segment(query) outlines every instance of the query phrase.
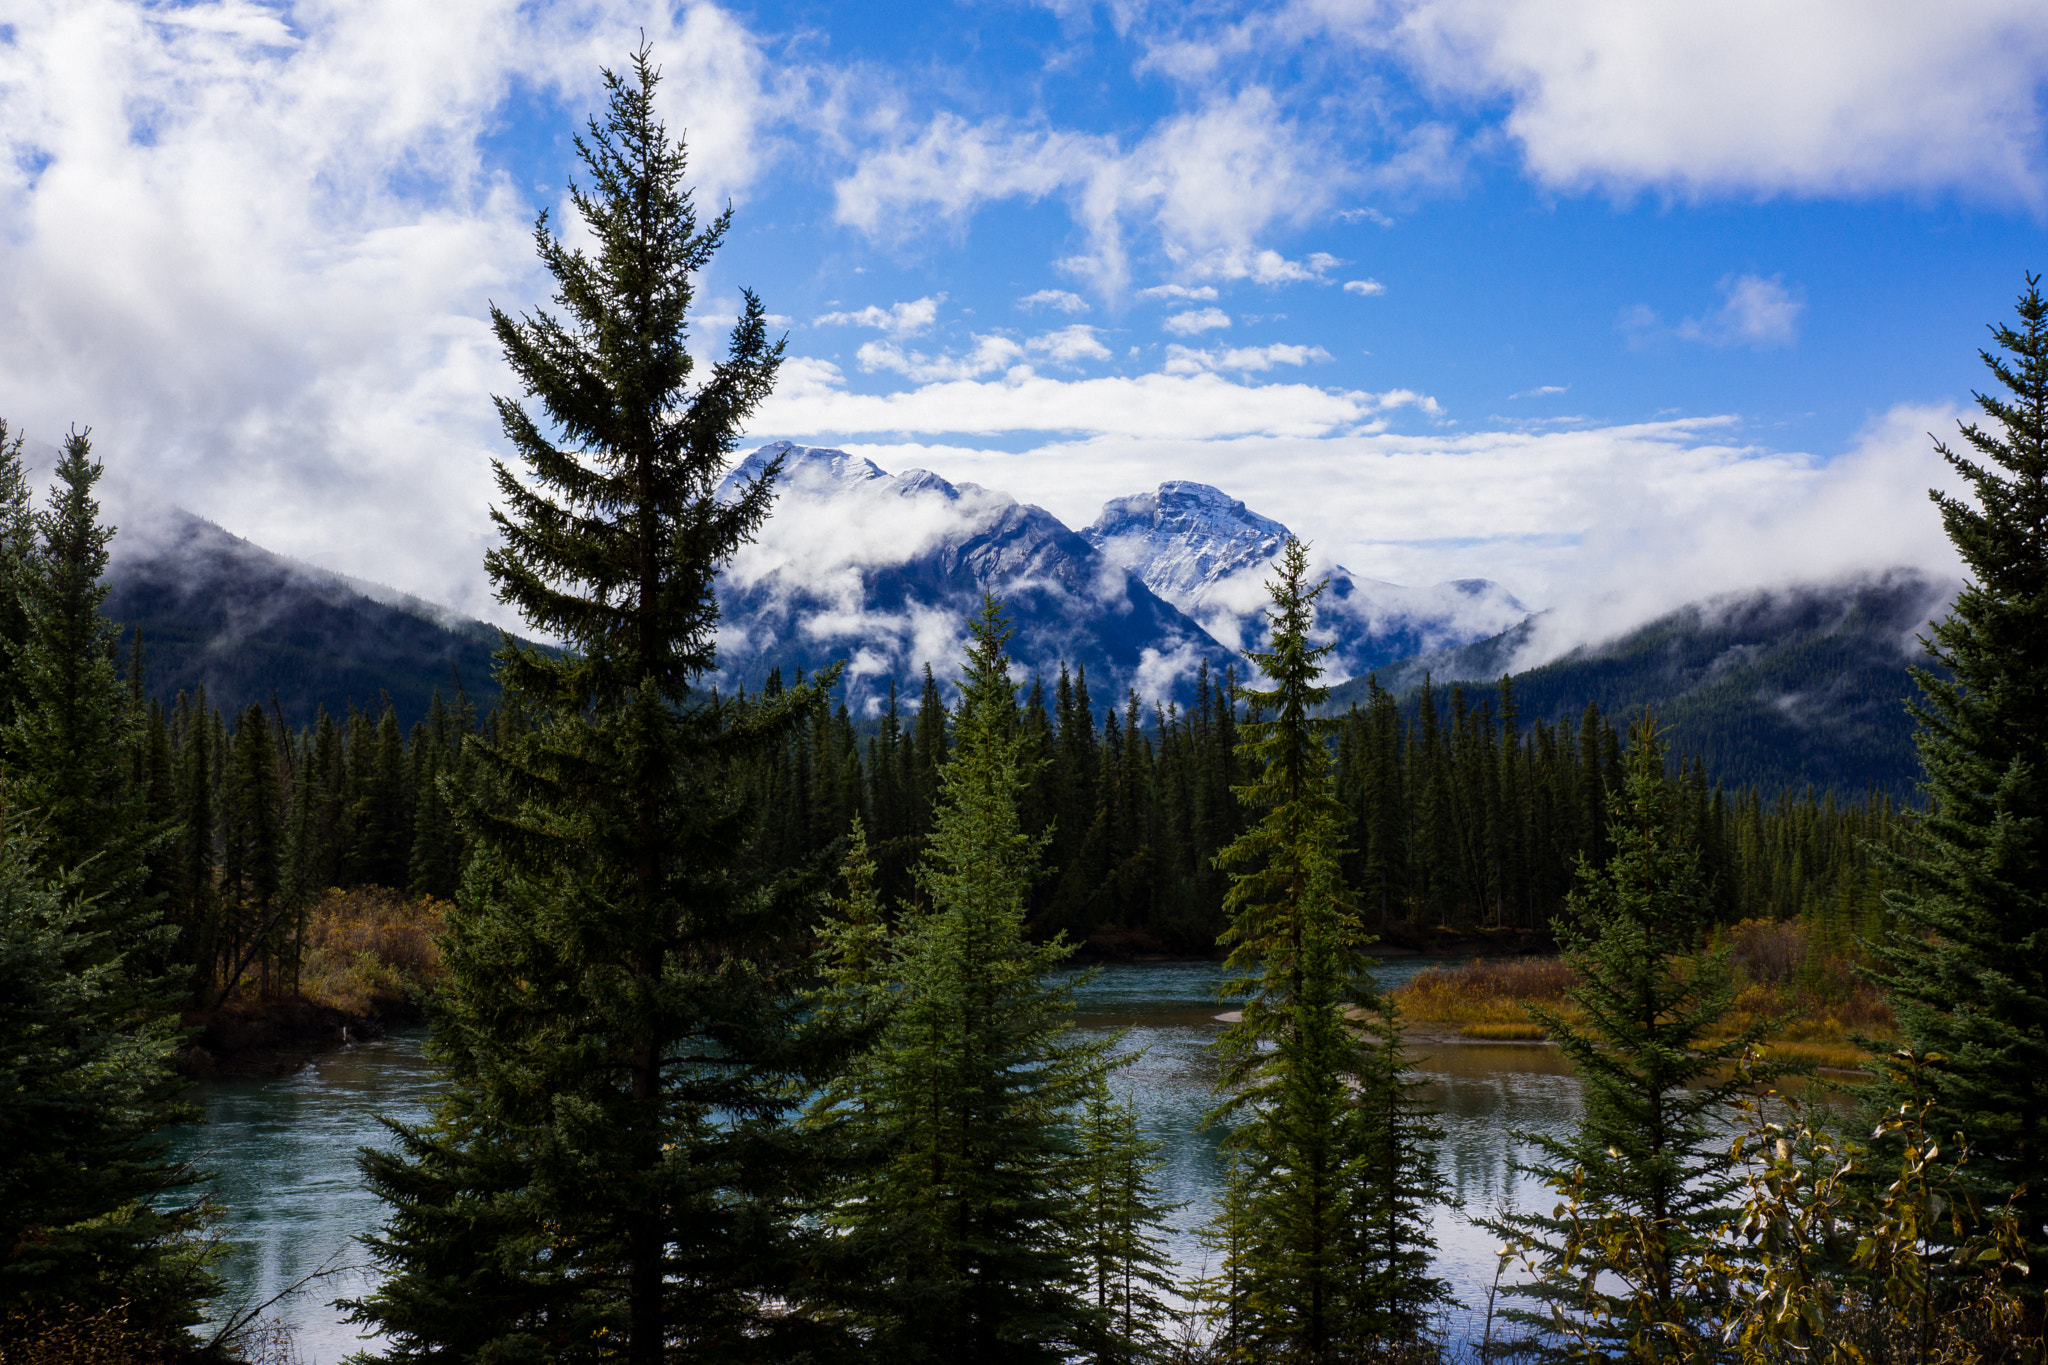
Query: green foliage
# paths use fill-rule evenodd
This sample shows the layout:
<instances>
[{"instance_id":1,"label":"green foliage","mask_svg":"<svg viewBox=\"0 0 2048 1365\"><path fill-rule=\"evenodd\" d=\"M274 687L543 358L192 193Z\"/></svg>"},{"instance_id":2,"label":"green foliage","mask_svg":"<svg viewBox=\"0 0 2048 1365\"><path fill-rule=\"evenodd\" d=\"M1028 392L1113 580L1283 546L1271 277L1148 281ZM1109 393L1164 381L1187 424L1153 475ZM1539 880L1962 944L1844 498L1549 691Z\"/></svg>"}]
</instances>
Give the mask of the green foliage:
<instances>
[{"instance_id":1,"label":"green foliage","mask_svg":"<svg viewBox=\"0 0 2048 1365\"><path fill-rule=\"evenodd\" d=\"M1914 822L1915 850L1895 864L1910 880L1889 899L1898 927L1877 945L1882 977L1910 1047L1929 1058L1926 1083L1946 1119L1961 1130L1975 1154L1968 1182L1988 1200L2014 1199L2036 1293L2048 1264L2048 912L2048 583L2048 303L2031 275L2018 304L2019 325L1992 328L2000 353L1982 356L2007 396L1977 395L1987 425L1963 424L1969 455L1936 445L1974 497L1933 496L1970 577L1947 616L1935 624L1930 651L1949 676L1921 670L1918 745L1931 809ZM1873 1102L1890 1108L1904 1099L1881 1070Z\"/></svg>"},{"instance_id":2,"label":"green foliage","mask_svg":"<svg viewBox=\"0 0 2048 1365\"><path fill-rule=\"evenodd\" d=\"M1226 1359L1349 1360L1397 1332L1411 1337L1444 1288L1427 1274L1429 1243L1423 1207L1441 1190L1425 1140L1430 1130L1409 1102L1412 1089L1393 1016L1374 995L1362 950L1366 942L1340 868L1345 808L1336 796L1324 734L1330 722L1317 720L1321 650L1308 643L1319 586L1308 585L1306 547L1290 540L1272 583L1271 648L1253 656L1272 686L1245 692L1252 711L1243 727L1242 758L1258 774L1237 795L1258 817L1217 859L1233 872L1228 993L1244 996L1241 1018L1218 1040L1223 1101L1211 1122L1229 1122L1238 1164L1212 1236L1226 1255L1209 1311ZM1376 1049L1347 1013L1370 1011L1382 1038Z\"/></svg>"},{"instance_id":3,"label":"green foliage","mask_svg":"<svg viewBox=\"0 0 2048 1365\"><path fill-rule=\"evenodd\" d=\"M1566 994L1583 1015L1578 1022L1536 1005L1529 1010L1562 1049L1584 1086L1584 1114L1571 1137L1519 1134L1542 1154L1527 1170L1560 1195L1559 1212L1506 1214L1482 1224L1508 1240L1536 1269L1538 1278L1514 1291L1542 1302L1548 1314L1524 1317L1585 1348L1659 1360L1680 1355L1697 1324L1720 1311L1709 1284L1693 1276L1736 1183L1715 1136L1715 1116L1761 1077L1731 1071L1773 1019L1718 1042L1711 1037L1734 1004L1728 950L1701 951L1713 909L1698 847L1688 836L1654 725L1647 716L1632 729L1622 786L1611 798L1608 821L1616 852L1603 867L1585 866L1560 937L1580 981Z\"/></svg>"},{"instance_id":4,"label":"green foliage","mask_svg":"<svg viewBox=\"0 0 2048 1365\"><path fill-rule=\"evenodd\" d=\"M1971 1153L1958 1134L1944 1143L1937 1130L1944 1117L1923 1088L1933 1060L1903 1049L1878 1060L1891 1084L1912 1097L1881 1118L1869 1142L1852 1141L1816 1119L1796 1097L1777 1094L1746 1098L1737 1106L1748 1122L1730 1151L1741 1177L1741 1201L1701 1271L1729 1286L1730 1316L1718 1334L1741 1365L1766 1365L1793 1360L1845 1365L1881 1360L1967 1365L2039 1359L2043 1345L2038 1317L2007 1282L2025 1259L2025 1240L2010 1204L1985 1205L1970 1187Z\"/></svg>"},{"instance_id":5,"label":"green foliage","mask_svg":"<svg viewBox=\"0 0 2048 1365\"><path fill-rule=\"evenodd\" d=\"M1071 1036L1072 985L1050 975L1070 950L1062 940L1033 946L1024 934L1025 897L1038 874L1042 840L1022 830L1016 804L1028 781L1000 610L990 599L976 620L951 755L937 773L939 797L929 850L917 873L925 902L897 928L881 985L887 1016L876 1044L812 1119L848 1129L863 1155L832 1202L845 1260L863 1273L840 1291L872 1356L912 1361L1057 1361L1096 1343L1105 1316L1091 1304L1077 1230L1086 1219L1081 1182L1087 1163L1073 1131L1076 1113L1114 1062L1110 1041L1082 1042ZM828 940L832 988L843 992L875 974L861 921L873 913L855 885L849 914Z\"/></svg>"},{"instance_id":6,"label":"green foliage","mask_svg":"<svg viewBox=\"0 0 2048 1365\"><path fill-rule=\"evenodd\" d=\"M1173 1293L1172 1260L1157 1229L1180 1205L1166 1203L1154 1178L1165 1165L1159 1156L1162 1146L1141 1134L1135 1099L1116 1100L1102 1077L1087 1098L1078 1126L1079 1218L1075 1247L1087 1276L1087 1290L1098 1312L1096 1330L1101 1334L1091 1353L1098 1365L1117 1365L1160 1358L1169 1349L1165 1332L1178 1316L1163 1296Z\"/></svg>"},{"instance_id":7,"label":"green foliage","mask_svg":"<svg viewBox=\"0 0 2048 1365\"><path fill-rule=\"evenodd\" d=\"M115 1308L133 1328L169 1344L183 1342L215 1286L194 1236L206 1219L203 1206L179 1199L193 1177L168 1163L156 1130L186 1112L175 1102L183 1085L168 1066L177 1038L175 1022L160 1015L137 1017L137 993L116 934L70 881L53 881L36 870L45 858L22 814L10 811L0 823L0 1147L8 1156L0 1165L0 1316L23 1313L32 1321L64 1307Z\"/></svg>"},{"instance_id":8,"label":"green foliage","mask_svg":"<svg viewBox=\"0 0 2048 1365\"><path fill-rule=\"evenodd\" d=\"M23 591L36 550L36 527L29 481L22 459L24 436L18 432L11 433L6 421L0 419L0 756L5 756L5 729L26 699L18 660L28 643L28 624Z\"/></svg>"},{"instance_id":9,"label":"green foliage","mask_svg":"<svg viewBox=\"0 0 2048 1365\"><path fill-rule=\"evenodd\" d=\"M2 740L18 782L17 800L43 814L42 854L49 869L76 870L82 891L104 916L124 922L129 936L147 932L157 908L143 896L146 855L166 833L148 825L132 775L133 750L141 720L115 671L114 651L119 632L101 613L111 528L101 526L93 490L102 466L90 460L88 433L74 431L66 438L49 507L36 517L38 547L25 566L19 587L26 634L13 660L21 700Z\"/></svg>"},{"instance_id":10,"label":"green foliage","mask_svg":"<svg viewBox=\"0 0 2048 1365\"><path fill-rule=\"evenodd\" d=\"M695 281L724 235L725 216L700 227L683 181L685 156L654 115L656 72L644 47L624 77L607 72L608 112L577 145L592 183L570 195L595 244L591 253L562 244L541 221L535 238L564 316L492 317L511 367L568 445L558 446L518 401L497 402L524 476L498 465L500 546L485 561L502 599L571 651L561 656L507 644L499 659L508 712L495 737L471 746L479 771L467 793L442 780L472 841L468 874L450 921L434 1051L450 1082L430 1124L400 1131L399 1152L364 1154L365 1173L391 1212L372 1248L392 1275L354 1310L389 1333L391 1359L789 1359L805 1348L807 1321L776 1308L791 1296L806 1234L793 1215L810 1163L789 1117L806 1082L801 885L749 876L739 855L753 820L735 771L820 701L814 685L757 706L703 696L696 682L714 663L716 571L767 515L774 468L726 500L716 495L741 422L769 390L780 358L751 294L726 356L694 387L685 327ZM373 829L382 798L373 782L358 811Z\"/></svg>"}]
</instances>

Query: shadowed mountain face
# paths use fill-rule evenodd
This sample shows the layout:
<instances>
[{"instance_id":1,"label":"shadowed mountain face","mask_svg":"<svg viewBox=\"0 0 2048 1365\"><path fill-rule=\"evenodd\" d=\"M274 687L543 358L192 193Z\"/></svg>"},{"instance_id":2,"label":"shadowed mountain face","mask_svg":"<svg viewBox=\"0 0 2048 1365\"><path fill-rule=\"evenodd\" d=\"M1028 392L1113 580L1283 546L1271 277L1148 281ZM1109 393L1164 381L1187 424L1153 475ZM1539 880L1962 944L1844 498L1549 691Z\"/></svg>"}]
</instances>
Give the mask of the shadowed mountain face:
<instances>
[{"instance_id":1,"label":"shadowed mountain face","mask_svg":"<svg viewBox=\"0 0 2048 1365\"><path fill-rule=\"evenodd\" d=\"M1219 669L1233 657L1195 623L1044 510L1000 493L918 470L891 476L861 457L782 442L754 452L727 478L728 489L779 455L784 462L774 511L756 542L740 551L721 582L720 666L725 681L757 688L772 668L810 671L845 659L849 699L858 714L894 678L907 683L929 663L941 677L956 672L965 647L965 623L986 587L1001 599L1016 629L1009 648L1025 674L1042 674L1049 683L1062 661L1085 668L1098 700L1134 687L1147 702L1186 694L1201 663Z\"/></svg>"},{"instance_id":2,"label":"shadowed mountain face","mask_svg":"<svg viewBox=\"0 0 2048 1365\"><path fill-rule=\"evenodd\" d=\"M1191 616L1221 642L1234 647L1260 646L1268 633L1264 613L1272 567L1290 530L1208 484L1169 480L1153 492L1112 500L1083 535L1112 561L1130 570L1157 594ZM1314 571L1329 582L1318 604L1316 640L1333 647L1324 664L1334 676L1351 677L1398 660L1488 637L1526 619L1528 610L1496 582L1468 579L1415 588L1358 577L1340 565L1322 564Z\"/></svg>"},{"instance_id":3,"label":"shadowed mountain face","mask_svg":"<svg viewBox=\"0 0 2048 1365\"><path fill-rule=\"evenodd\" d=\"M254 702L269 707L274 695L288 725L309 724L320 706L337 715L351 704L374 711L389 694L403 725L423 717L436 687L452 703L458 682L481 708L497 697L491 657L499 644L498 632L482 623L454 618L425 603L284 558L177 508L153 512L141 536L125 530L115 537L105 613L113 620L143 630L146 688L164 700L205 687L209 703L229 714Z\"/></svg>"},{"instance_id":4,"label":"shadowed mountain face","mask_svg":"<svg viewBox=\"0 0 2048 1365\"><path fill-rule=\"evenodd\" d=\"M1813 785L1855 794L1873 787L1908 795L1919 773L1905 700L1916 691L1907 669L1930 663L1914 639L1945 606L1955 587L1902 568L1876 578L1719 598L1689 606L1600 645L1582 647L1541 667L1512 673L1515 701L1523 720L1576 718L1590 700L1617 724L1648 707L1676 750L1703 758L1711 778L1775 790ZM1535 631L1533 620L1491 639L1409 660L1378 672L1381 685L1399 694L1419 686L1426 673L1439 688L1458 681L1483 690L1497 685ZM1364 700L1366 683L1357 679L1332 695L1334 709Z\"/></svg>"}]
</instances>

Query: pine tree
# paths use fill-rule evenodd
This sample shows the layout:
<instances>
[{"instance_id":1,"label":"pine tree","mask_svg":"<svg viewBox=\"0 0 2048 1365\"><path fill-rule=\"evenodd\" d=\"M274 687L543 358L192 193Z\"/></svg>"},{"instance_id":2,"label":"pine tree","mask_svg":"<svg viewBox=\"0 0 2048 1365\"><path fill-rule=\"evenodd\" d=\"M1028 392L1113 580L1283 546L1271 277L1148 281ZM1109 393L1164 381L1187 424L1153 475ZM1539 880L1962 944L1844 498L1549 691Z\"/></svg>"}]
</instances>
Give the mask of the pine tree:
<instances>
[{"instance_id":1,"label":"pine tree","mask_svg":"<svg viewBox=\"0 0 2048 1365\"><path fill-rule=\"evenodd\" d=\"M1541 1302L1548 1314L1524 1316L1588 1349L1647 1359L1675 1358L1698 1343L1697 1331L1715 1312L1713 1281L1696 1273L1733 1187L1725 1137L1715 1120L1747 1085L1775 1074L1767 1067L1738 1074L1734 1065L1776 1021L1763 1019L1730 1037L1715 1037L1735 1000L1729 951L1706 949L1713 899L1681 813L1681 793L1665 774L1665 750L1647 716L1632 727L1621 783L1609 796L1604 823L1614 849L1605 866L1583 863L1558 936L1580 980L1568 993L1584 1022L1529 1007L1567 1056L1584 1087L1584 1113L1573 1135L1519 1134L1542 1154L1527 1170L1557 1192L1563 1212L1510 1214L1480 1224L1522 1248L1539 1277L1513 1291Z\"/></svg>"},{"instance_id":2,"label":"pine tree","mask_svg":"<svg viewBox=\"0 0 2048 1365\"><path fill-rule=\"evenodd\" d=\"M1161 1144L1146 1138L1140 1130L1135 1099L1115 1100L1105 1077L1089 1093L1079 1123L1080 1224L1075 1247L1087 1275L1087 1290L1097 1310L1099 1336L1090 1353L1098 1365L1116 1365L1161 1359L1168 1351L1165 1331L1177 1315L1164 1296L1173 1293L1172 1260L1158 1229L1179 1206L1165 1201L1155 1178L1164 1167Z\"/></svg>"},{"instance_id":3,"label":"pine tree","mask_svg":"<svg viewBox=\"0 0 2048 1365\"><path fill-rule=\"evenodd\" d=\"M204 1206L184 1198L193 1177L168 1160L157 1129L183 1113L176 1100L185 1085L169 1066L177 1041L176 1021L161 1012L137 1015L137 992L126 971L126 946L70 878L52 880L36 870L45 860L20 814L0 816L0 1152L0 1349L32 1343L40 1325L63 1310L118 1310L129 1326L170 1352L193 1344L187 1329L200 1319L202 1302L218 1290L194 1234L205 1221Z\"/></svg>"},{"instance_id":4,"label":"pine tree","mask_svg":"<svg viewBox=\"0 0 2048 1365\"><path fill-rule=\"evenodd\" d=\"M888 1020L854 1090L867 1110L843 1117L868 1129L865 1145L874 1153L843 1190L834 1213L850 1261L868 1268L872 1283L849 1291L871 1358L923 1362L1060 1361L1091 1341L1099 1316L1088 1300L1073 1233L1080 1219L1073 1120L1112 1060L1110 1042L1081 1042L1071 1036L1072 985L1050 975L1071 949L1061 940L1033 946L1024 935L1025 909L1044 839L1023 832L1016 805L1030 778L1020 765L1021 729L1004 647L1009 631L992 599L976 619L951 754L938 771L939 799L929 852L918 873L927 908L910 914L893 941Z\"/></svg>"},{"instance_id":5,"label":"pine tree","mask_svg":"<svg viewBox=\"0 0 2048 1365\"><path fill-rule=\"evenodd\" d=\"M1218 1237L1234 1248L1222 1274L1229 1294L1223 1350L1236 1355L1319 1362L1350 1358L1389 1322L1383 1300L1433 1301L1441 1292L1403 1241L1417 1232L1413 1220L1388 1209L1372 1224L1373 1161L1390 1162L1422 1184L1430 1168L1424 1151L1398 1147L1419 1132L1412 1122L1391 1124L1401 1108L1387 1097L1406 1092L1395 1032L1390 1053L1376 1055L1348 1013L1379 1006L1363 960L1364 935L1340 870L1347 813L1336 795L1324 736L1332 725L1315 714L1329 690L1318 683L1324 649L1309 644L1318 585L1309 585L1306 546L1290 539L1275 570L1269 649L1251 655L1271 686L1242 690L1250 706L1241 752L1260 772L1238 795L1261 818L1217 857L1233 872L1228 993L1245 997L1240 1020L1221 1037L1223 1103L1211 1122L1235 1122L1229 1138L1242 1163L1238 1187L1222 1211ZM1381 1246L1376 1234L1396 1242L1374 1261L1358 1257Z\"/></svg>"},{"instance_id":6,"label":"pine tree","mask_svg":"<svg viewBox=\"0 0 2048 1365\"><path fill-rule=\"evenodd\" d=\"M685 331L696 279L725 235L727 215L700 225L684 182L684 155L654 114L657 73L644 47L623 77L607 71L608 112L576 143L592 182L570 194L594 245L570 248L541 221L535 239L567 317L492 315L510 365L567 443L559 447L517 400L497 407L526 475L498 466L500 545L485 560L500 595L535 630L571 647L560 656L506 642L498 668L510 715L495 739L472 745L480 770L460 814L477 850L449 926L446 984L433 1046L449 1085L431 1123L400 1130L400 1150L363 1158L391 1219L372 1247L392 1276L354 1310L386 1331L392 1359L791 1359L806 1349L807 1320L783 1311L803 1254L794 1203L809 1165L790 1117L815 1076L803 1069L805 903L793 885L763 884L743 871L741 842L760 820L746 804L738 773L817 709L827 677L769 702L737 702L697 688L715 662L716 573L768 514L776 465L725 497L719 491L741 424L769 391L781 357L749 292L726 358L697 386Z\"/></svg>"},{"instance_id":7,"label":"pine tree","mask_svg":"<svg viewBox=\"0 0 2048 1365\"><path fill-rule=\"evenodd\" d=\"M1348 1292L1362 1307L1348 1328L1352 1344L1361 1351L1391 1343L1409 1343L1425 1339L1439 1310L1453 1301L1449 1284L1431 1274L1436 1243L1431 1229L1432 1209L1455 1202L1435 1157L1445 1133L1416 1094L1427 1082L1417 1076L1404 1044L1393 1002L1382 995L1361 1024L1369 1040L1353 1099L1358 1132L1351 1217L1343 1233L1343 1256L1355 1278Z\"/></svg>"},{"instance_id":8,"label":"pine tree","mask_svg":"<svg viewBox=\"0 0 2048 1365\"><path fill-rule=\"evenodd\" d=\"M109 587L103 581L113 529L102 525L93 491L102 467L90 459L89 432L74 431L66 438L48 508L36 518L39 544L25 567L21 590L26 634L16 658L21 701L4 740L18 781L16 800L43 813L42 855L50 869L77 869L81 890L111 922L127 922L130 936L147 932L160 908L144 896L148 855L167 835L149 824L130 761L144 717L136 713L114 667L119 631L100 612Z\"/></svg>"},{"instance_id":9,"label":"pine tree","mask_svg":"<svg viewBox=\"0 0 2048 1365\"><path fill-rule=\"evenodd\" d=\"M18 431L11 435L7 423L0 419L0 758L9 755L4 746L7 728L26 699L19 660L28 640L28 623L23 595L30 566L36 552L36 523L32 507L32 493L22 457L24 438Z\"/></svg>"},{"instance_id":10,"label":"pine tree","mask_svg":"<svg viewBox=\"0 0 2048 1365\"><path fill-rule=\"evenodd\" d=\"M1975 395L1986 424L1963 423L1964 453L1938 442L1936 449L1969 486L1974 502L1938 492L1932 495L1969 575L1946 616L1934 624L1928 652L1947 674L1915 669L1921 697L1912 707L1929 810L1911 821L1914 853L1890 861L1909 883L1886 897L1897 925L1877 946L1882 978L1907 1041L1926 1061L1916 1083L1931 1087L1944 1124L1960 1128L1971 1149L1963 1177L1991 1204L2014 1201L2034 1294L2048 1273L2048 302L2032 274L2017 304L2018 324L1991 328L1998 350L1979 352L2004 393ZM1880 1066L1872 1104L1895 1109L1907 1083Z\"/></svg>"}]
</instances>

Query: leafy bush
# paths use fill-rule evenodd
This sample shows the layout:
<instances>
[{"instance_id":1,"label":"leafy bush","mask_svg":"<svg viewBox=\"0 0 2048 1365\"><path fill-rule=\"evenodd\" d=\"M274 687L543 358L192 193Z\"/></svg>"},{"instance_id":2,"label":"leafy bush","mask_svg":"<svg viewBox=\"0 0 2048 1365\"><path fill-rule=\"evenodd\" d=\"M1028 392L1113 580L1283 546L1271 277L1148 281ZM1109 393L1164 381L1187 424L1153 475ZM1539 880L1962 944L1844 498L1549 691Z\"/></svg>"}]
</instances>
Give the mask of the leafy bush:
<instances>
[{"instance_id":1,"label":"leafy bush","mask_svg":"<svg viewBox=\"0 0 2048 1365\"><path fill-rule=\"evenodd\" d=\"M329 889L309 913L307 936L308 950L302 977L302 993L309 999L354 1014L383 1013L418 1001L437 986L444 972L437 939L444 922L447 905L428 896L409 900L396 892L374 887L350 891Z\"/></svg>"}]
</instances>

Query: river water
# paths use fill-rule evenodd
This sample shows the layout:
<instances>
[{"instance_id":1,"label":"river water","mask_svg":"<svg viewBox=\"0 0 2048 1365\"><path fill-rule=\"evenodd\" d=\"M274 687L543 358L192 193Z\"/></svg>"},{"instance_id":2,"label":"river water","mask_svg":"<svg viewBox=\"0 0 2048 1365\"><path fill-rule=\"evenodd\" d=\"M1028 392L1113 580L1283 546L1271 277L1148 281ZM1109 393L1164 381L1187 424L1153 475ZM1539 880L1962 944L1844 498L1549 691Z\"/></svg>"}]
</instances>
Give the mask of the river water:
<instances>
[{"instance_id":1,"label":"river water","mask_svg":"<svg viewBox=\"0 0 2048 1365\"><path fill-rule=\"evenodd\" d=\"M305 1365L333 1365L365 1345L331 1303L364 1288L363 1254L353 1240L379 1222L379 1204L361 1186L355 1162L359 1147L391 1142L377 1116L412 1122L424 1116L435 1092L434 1077L421 1052L424 1031L417 1030L327 1053L293 1076L264 1081L217 1081L196 1088L209 1122L177 1133L178 1153L210 1173L227 1216L229 1308L257 1305L329 1264L343 1269L276 1303L266 1314L288 1324ZM1454 1340L1474 1337L1495 1269L1495 1240L1466 1220L1518 1201L1525 1208L1542 1195L1510 1169L1519 1155L1510 1130L1563 1133L1579 1115L1578 1087L1555 1049L1540 1046L1455 1044L1417 1049L1428 1084L1421 1093L1445 1131L1439 1158L1458 1204L1435 1211L1439 1272L1464 1302L1449 1323ZM1170 1243L1190 1274L1201 1270L1205 1253L1194 1231L1209 1215L1222 1168L1218 1135L1199 1126L1211 1106L1215 1068L1206 1046L1221 1030L1214 963L1122 964L1101 969L1078 991L1079 1026L1091 1031L1127 1030L1127 1047L1143 1052L1114 1082L1118 1090L1135 1096L1147 1134L1164 1145L1162 1180L1169 1198L1184 1205L1172 1218ZM1427 962L1397 958L1377 968L1382 989L1400 984Z\"/></svg>"}]
</instances>

